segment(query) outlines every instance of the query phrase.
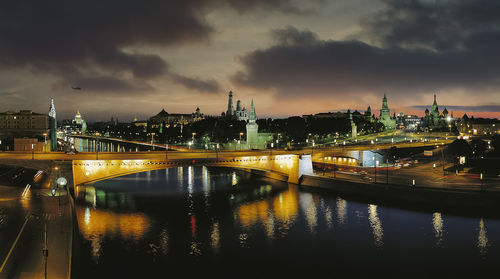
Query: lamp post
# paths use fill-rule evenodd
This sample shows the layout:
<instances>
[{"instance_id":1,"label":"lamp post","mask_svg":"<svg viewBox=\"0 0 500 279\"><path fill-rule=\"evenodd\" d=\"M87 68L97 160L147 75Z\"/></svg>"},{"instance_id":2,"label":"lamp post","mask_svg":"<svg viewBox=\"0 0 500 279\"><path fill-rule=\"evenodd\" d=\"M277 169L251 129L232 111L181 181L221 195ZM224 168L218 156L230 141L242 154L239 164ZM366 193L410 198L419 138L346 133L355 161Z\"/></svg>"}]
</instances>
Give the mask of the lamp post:
<instances>
[{"instance_id":1,"label":"lamp post","mask_svg":"<svg viewBox=\"0 0 500 279\"><path fill-rule=\"evenodd\" d=\"M166 143L165 148L166 148L166 152L165 155L166 155L165 159L168 160L168 143Z\"/></svg>"},{"instance_id":2,"label":"lamp post","mask_svg":"<svg viewBox=\"0 0 500 279\"><path fill-rule=\"evenodd\" d=\"M389 177L389 161L387 157L386 159L386 184L389 184L389 179L388 181Z\"/></svg>"},{"instance_id":3,"label":"lamp post","mask_svg":"<svg viewBox=\"0 0 500 279\"><path fill-rule=\"evenodd\" d=\"M96 138L95 142L96 158L96 160L98 160L99 146L99 140L98 136L100 135L99 133L95 133L95 140Z\"/></svg>"},{"instance_id":4,"label":"lamp post","mask_svg":"<svg viewBox=\"0 0 500 279\"><path fill-rule=\"evenodd\" d=\"M334 178L336 178L336 157L333 157L333 170Z\"/></svg>"},{"instance_id":5,"label":"lamp post","mask_svg":"<svg viewBox=\"0 0 500 279\"><path fill-rule=\"evenodd\" d=\"M242 149L241 146L241 138L243 134L243 132L240 132L239 135L239 139L238 142L240 151Z\"/></svg>"},{"instance_id":6,"label":"lamp post","mask_svg":"<svg viewBox=\"0 0 500 279\"><path fill-rule=\"evenodd\" d=\"M154 137L155 133L153 131L151 134L151 143L152 149L154 152Z\"/></svg>"},{"instance_id":7,"label":"lamp post","mask_svg":"<svg viewBox=\"0 0 500 279\"><path fill-rule=\"evenodd\" d=\"M218 160L218 155L219 143L217 143L216 146L216 160Z\"/></svg>"},{"instance_id":8,"label":"lamp post","mask_svg":"<svg viewBox=\"0 0 500 279\"><path fill-rule=\"evenodd\" d=\"M480 190L483 191L483 174L481 171L480 176L480 184L481 182L480 186Z\"/></svg>"},{"instance_id":9,"label":"lamp post","mask_svg":"<svg viewBox=\"0 0 500 279\"><path fill-rule=\"evenodd\" d=\"M194 144L195 140L195 138L196 132L192 132L192 138L191 145L190 146Z\"/></svg>"},{"instance_id":10,"label":"lamp post","mask_svg":"<svg viewBox=\"0 0 500 279\"><path fill-rule=\"evenodd\" d=\"M34 160L34 145L32 142L31 146L32 154L32 160Z\"/></svg>"},{"instance_id":11,"label":"lamp post","mask_svg":"<svg viewBox=\"0 0 500 279\"><path fill-rule=\"evenodd\" d=\"M374 162L374 181L376 184L377 178L377 171L376 160L376 156L373 156L372 158Z\"/></svg>"}]
</instances>

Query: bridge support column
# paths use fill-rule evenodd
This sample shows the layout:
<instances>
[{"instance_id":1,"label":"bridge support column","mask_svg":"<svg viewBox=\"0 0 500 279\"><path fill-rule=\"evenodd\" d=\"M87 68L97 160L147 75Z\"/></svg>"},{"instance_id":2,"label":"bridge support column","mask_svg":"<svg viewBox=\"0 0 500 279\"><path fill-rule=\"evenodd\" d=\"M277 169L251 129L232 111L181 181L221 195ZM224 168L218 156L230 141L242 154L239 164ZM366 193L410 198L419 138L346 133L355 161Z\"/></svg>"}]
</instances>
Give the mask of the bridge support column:
<instances>
[{"instance_id":1,"label":"bridge support column","mask_svg":"<svg viewBox=\"0 0 500 279\"><path fill-rule=\"evenodd\" d=\"M313 170L311 154L305 154L303 155L298 155L294 156L294 162L293 166L290 170L290 172L288 178L288 182L290 183L299 184L301 176L305 174L309 175L313 175Z\"/></svg>"}]
</instances>

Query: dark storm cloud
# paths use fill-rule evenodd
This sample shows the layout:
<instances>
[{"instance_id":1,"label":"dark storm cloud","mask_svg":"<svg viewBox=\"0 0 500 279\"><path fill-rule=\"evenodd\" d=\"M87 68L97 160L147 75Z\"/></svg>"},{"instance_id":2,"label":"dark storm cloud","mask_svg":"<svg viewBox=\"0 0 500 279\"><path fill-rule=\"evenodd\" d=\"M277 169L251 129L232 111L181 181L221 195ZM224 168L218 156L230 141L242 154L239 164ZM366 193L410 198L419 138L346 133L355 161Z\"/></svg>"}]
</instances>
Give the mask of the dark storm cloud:
<instances>
[{"instance_id":1,"label":"dark storm cloud","mask_svg":"<svg viewBox=\"0 0 500 279\"><path fill-rule=\"evenodd\" d=\"M441 110L445 108L449 111L457 111L478 112L500 112L500 105L489 105L469 106L460 106L450 105L448 106L444 105L440 105ZM428 106L422 105L418 105L416 106L412 106L412 108L420 110L424 110L431 107L430 105Z\"/></svg>"},{"instance_id":2,"label":"dark storm cloud","mask_svg":"<svg viewBox=\"0 0 500 279\"><path fill-rule=\"evenodd\" d=\"M219 93L222 91L220 86L219 84L215 79L203 80L199 78L192 78L176 74L172 74L171 76L174 82L175 82L182 85L188 89L190 89L195 90L202 93Z\"/></svg>"},{"instance_id":3,"label":"dark storm cloud","mask_svg":"<svg viewBox=\"0 0 500 279\"><path fill-rule=\"evenodd\" d=\"M271 31L276 44L268 48L252 51L238 58L245 69L232 76L232 80L239 85L262 89L271 88L277 89L279 95L340 95L351 92L375 92L380 93L384 91L401 95L455 88L462 88L482 90L499 85L500 69L499 65L500 57L497 53L500 45L500 2L496 1L387 1L387 8L363 21L365 32L370 34L377 43L373 45L354 40L344 41L320 40L317 35L308 30L300 31L293 27Z\"/></svg>"},{"instance_id":4,"label":"dark storm cloud","mask_svg":"<svg viewBox=\"0 0 500 279\"><path fill-rule=\"evenodd\" d=\"M2 1L0 5L0 68L19 67L28 68L38 73L49 73L60 77L65 81L80 78L84 79L88 72L94 73L104 71L104 75L131 76L122 84L129 84L134 88L136 82L140 83L164 75L168 70L167 63L159 56L152 54L131 53L125 49L147 45L168 46L207 41L214 30L205 20L205 13L215 8L226 7L235 9L241 12L258 9L275 10L286 12L301 11L290 0L258 1L230 0L180 0L176 1L154 0L147 1L137 0L94 0L76 1L54 0L41 1L36 0ZM101 89L105 89L109 82L104 82ZM101 82L92 82L96 85Z\"/></svg>"}]
</instances>

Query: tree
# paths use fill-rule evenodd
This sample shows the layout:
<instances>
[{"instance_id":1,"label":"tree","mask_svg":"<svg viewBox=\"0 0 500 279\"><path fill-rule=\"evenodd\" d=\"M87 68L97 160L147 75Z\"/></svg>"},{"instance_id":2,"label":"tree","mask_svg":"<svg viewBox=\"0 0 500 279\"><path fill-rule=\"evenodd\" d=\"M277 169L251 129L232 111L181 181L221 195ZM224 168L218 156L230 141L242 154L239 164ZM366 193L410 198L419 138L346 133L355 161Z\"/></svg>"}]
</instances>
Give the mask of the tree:
<instances>
[{"instance_id":1,"label":"tree","mask_svg":"<svg viewBox=\"0 0 500 279\"><path fill-rule=\"evenodd\" d=\"M451 143L446 149L446 153L454 157L463 156L469 157L472 153L472 150L470 146L465 139L457 139Z\"/></svg>"},{"instance_id":2,"label":"tree","mask_svg":"<svg viewBox=\"0 0 500 279\"><path fill-rule=\"evenodd\" d=\"M470 142L470 146L472 150L474 155L478 156L482 155L486 152L487 148L487 143L484 141L480 139L475 139Z\"/></svg>"}]
</instances>

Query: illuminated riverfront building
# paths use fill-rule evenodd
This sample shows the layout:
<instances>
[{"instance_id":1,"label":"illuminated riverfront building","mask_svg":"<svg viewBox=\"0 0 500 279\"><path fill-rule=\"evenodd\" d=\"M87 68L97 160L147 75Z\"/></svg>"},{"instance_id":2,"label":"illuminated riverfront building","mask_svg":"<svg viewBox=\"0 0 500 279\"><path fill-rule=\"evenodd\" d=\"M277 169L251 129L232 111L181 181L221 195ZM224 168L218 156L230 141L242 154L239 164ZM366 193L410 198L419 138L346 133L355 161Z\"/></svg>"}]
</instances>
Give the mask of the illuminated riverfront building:
<instances>
[{"instance_id":1,"label":"illuminated riverfront building","mask_svg":"<svg viewBox=\"0 0 500 279\"><path fill-rule=\"evenodd\" d=\"M469 118L466 113L457 123L458 132L462 135L491 135L500 134L500 123L498 119L478 118L474 118L473 116Z\"/></svg>"},{"instance_id":2,"label":"illuminated riverfront building","mask_svg":"<svg viewBox=\"0 0 500 279\"><path fill-rule=\"evenodd\" d=\"M26 144L31 151L31 144L38 142L38 139L42 140L48 136L50 131L49 122L49 116L45 114L35 113L30 110L22 110L18 112L8 111L0 114L0 138L2 141L2 149L10 149L15 147L15 138L24 138L30 142Z\"/></svg>"}]
</instances>

